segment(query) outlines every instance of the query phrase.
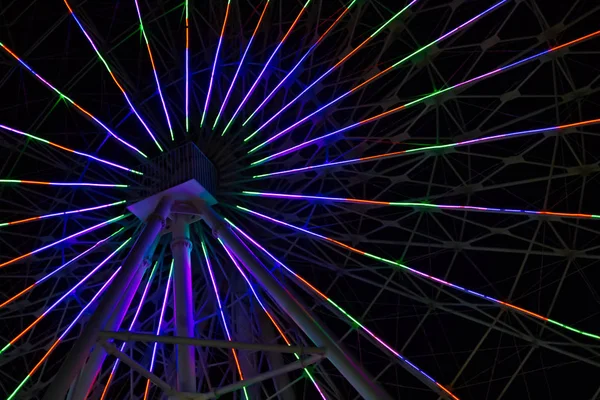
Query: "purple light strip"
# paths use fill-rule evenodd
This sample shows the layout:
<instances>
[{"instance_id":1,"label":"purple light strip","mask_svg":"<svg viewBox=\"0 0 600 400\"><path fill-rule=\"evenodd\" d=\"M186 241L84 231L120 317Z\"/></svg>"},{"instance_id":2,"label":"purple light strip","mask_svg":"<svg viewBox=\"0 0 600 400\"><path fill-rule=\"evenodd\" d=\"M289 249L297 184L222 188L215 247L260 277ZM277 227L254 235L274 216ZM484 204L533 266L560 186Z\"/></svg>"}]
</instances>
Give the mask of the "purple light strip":
<instances>
[{"instance_id":1,"label":"purple light strip","mask_svg":"<svg viewBox=\"0 0 600 400\"><path fill-rule=\"evenodd\" d=\"M426 45L422 47L385 69L333 100L318 109L270 138L262 144L251 150L251 152L255 151L267 144L275 140L279 137L291 131L335 103L354 93L363 87L396 68L420 53L421 53L432 46L448 38L497 8L507 2L509 0L502 0L455 28L447 32L438 38ZM257 132L261 129L260 127Z\"/></svg>"},{"instance_id":2,"label":"purple light strip","mask_svg":"<svg viewBox=\"0 0 600 400\"><path fill-rule=\"evenodd\" d=\"M312 0L307 0L303 6L301 10L292 24L288 29L286 33L277 46L265 64L263 68L248 92L234 113L234 114L226 126L222 134L222 136L226 133L233 123L238 114L246 103L249 98L253 93L261 79L264 74L275 56L286 40L289 36L302 15L309 4Z\"/></svg>"},{"instance_id":3,"label":"purple light strip","mask_svg":"<svg viewBox=\"0 0 600 400\"><path fill-rule=\"evenodd\" d=\"M600 30L584 36L562 45L551 48L494 70L483 74L449 87L428 94L397 107L343 128L320 137L300 144L289 149L285 150L252 163L252 165L260 164L284 155L292 151L296 151L313 143L349 130L366 124L408 108L412 106L420 103L428 99L458 88L471 84L521 65L529 61L571 45L575 44L600 34ZM251 153L269 142L267 141L251 150Z\"/></svg>"},{"instance_id":4,"label":"purple light strip","mask_svg":"<svg viewBox=\"0 0 600 400\"><path fill-rule=\"evenodd\" d=\"M575 123L536 129L527 130L502 134L480 138L468 140L462 142L440 145L435 145L411 149L371 156L339 161L316 165L304 167L253 176L256 178L261 178L300 172L328 167L345 165L363 162L374 161L380 159L418 153L448 148L467 146L480 143L490 142L507 138L518 137L551 131L555 130L559 130L600 123L600 119L593 119ZM296 146L288 150L296 149ZM309 142L314 142L314 139Z\"/></svg>"},{"instance_id":5,"label":"purple light strip","mask_svg":"<svg viewBox=\"0 0 600 400\"><path fill-rule=\"evenodd\" d=\"M71 15L93 48L95 52L106 68L115 83L121 91L125 99L131 110L136 116L147 132L150 136L161 152L163 152L162 148L154 135L131 102L125 90L119 82L107 62L102 56L100 52L94 43L92 39L82 25L72 9L69 4L67 0L63 0L69 10Z\"/></svg>"},{"instance_id":6,"label":"purple light strip","mask_svg":"<svg viewBox=\"0 0 600 400\"><path fill-rule=\"evenodd\" d=\"M507 307L536 319L551 323L585 336L600 340L600 335L580 330L533 312L483 294L467 289L455 284L427 274L415 269L411 268L404 264L368 253L333 239L284 222L237 205L237 208L253 215L290 228L294 230L300 231L334 244L350 251L382 262L386 264L398 267L420 277L430 280L445 286L450 287L479 298Z\"/></svg>"},{"instance_id":7,"label":"purple light strip","mask_svg":"<svg viewBox=\"0 0 600 400\"><path fill-rule=\"evenodd\" d=\"M56 245L82 235L95 230L102 227L118 221L128 216L127 213L109 220L90 227L54 242L25 254L0 264L0 268L7 266L30 256L52 247Z\"/></svg>"},{"instance_id":8,"label":"purple light strip","mask_svg":"<svg viewBox=\"0 0 600 400\"><path fill-rule=\"evenodd\" d=\"M296 273L275 257L247 234L229 220L225 219L232 227L254 245L265 253L288 273L301 282L318 296L335 307L342 315L348 319L351 325L356 325L363 329L366 333L383 346L400 360L404 362L417 372L433 383L439 388L448 394L454 399L458 400L458 398L442 385L436 381L429 375L412 363L377 336L374 333L348 313L330 298L316 288L302 277Z\"/></svg>"},{"instance_id":9,"label":"purple light strip","mask_svg":"<svg viewBox=\"0 0 600 400\"><path fill-rule=\"evenodd\" d=\"M222 27L214 60L213 62L209 86L205 102L201 121L200 125L201 129L204 123L210 100L213 84L214 76L219 55L222 43L223 37L229 14L230 8L230 0L228 0L224 21Z\"/></svg>"}]
</instances>

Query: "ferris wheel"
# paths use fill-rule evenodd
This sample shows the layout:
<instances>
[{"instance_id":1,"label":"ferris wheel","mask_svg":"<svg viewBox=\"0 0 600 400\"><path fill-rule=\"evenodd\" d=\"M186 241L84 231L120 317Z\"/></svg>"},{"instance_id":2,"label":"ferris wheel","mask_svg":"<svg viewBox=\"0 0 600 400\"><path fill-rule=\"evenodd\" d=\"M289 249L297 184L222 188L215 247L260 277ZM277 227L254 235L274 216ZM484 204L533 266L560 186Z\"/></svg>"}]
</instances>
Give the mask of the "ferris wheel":
<instances>
[{"instance_id":1,"label":"ferris wheel","mask_svg":"<svg viewBox=\"0 0 600 400\"><path fill-rule=\"evenodd\" d=\"M600 399L600 324L600 206L598 202L600 162L600 5L595 1L469 0L66 0L62 1L7 0L0 9L0 397L7 399L352 399L529 399L550 398Z\"/></svg>"}]
</instances>

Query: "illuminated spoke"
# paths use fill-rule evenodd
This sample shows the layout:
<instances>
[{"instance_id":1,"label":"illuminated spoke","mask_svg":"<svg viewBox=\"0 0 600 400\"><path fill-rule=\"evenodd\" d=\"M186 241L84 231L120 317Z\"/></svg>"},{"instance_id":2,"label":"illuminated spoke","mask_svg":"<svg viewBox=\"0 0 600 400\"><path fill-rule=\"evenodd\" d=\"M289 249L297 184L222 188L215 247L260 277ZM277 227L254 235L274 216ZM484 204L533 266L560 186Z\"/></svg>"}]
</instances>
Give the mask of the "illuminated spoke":
<instances>
[{"instance_id":1,"label":"illuminated spoke","mask_svg":"<svg viewBox=\"0 0 600 400\"><path fill-rule=\"evenodd\" d=\"M114 82L117 86L123 95L132 112L135 114L138 119L152 139L160 151L163 152L163 149L152 132L136 109L133 105L127 94L125 90L119 82L111 69L109 65L100 52L94 43L92 38L90 36L86 31L81 23L73 11L67 0L64 0L65 4L69 10L70 13L85 36L90 43L98 57L103 64L106 68Z\"/></svg>"},{"instance_id":2,"label":"illuminated spoke","mask_svg":"<svg viewBox=\"0 0 600 400\"><path fill-rule=\"evenodd\" d=\"M530 311L521 308L511 304L480 293L467 289L455 284L427 274L407 266L401 263L374 255L360 250L336 240L276 219L237 205L238 209L271 222L299 231L328 242L353 252L384 263L400 268L420 277L427 279L468 294L506 307L537 319L557 325L585 336L600 340L600 335L594 334L579 330Z\"/></svg>"},{"instance_id":3,"label":"illuminated spoke","mask_svg":"<svg viewBox=\"0 0 600 400\"><path fill-rule=\"evenodd\" d=\"M350 10L357 0L352 0L352 2L345 7L343 11L328 28L315 42L296 64L278 84L266 97L244 122L241 126L245 126L270 100L278 91L281 87L303 63L307 57L311 54L327 35L342 19ZM244 138L244 142L250 139L250 137Z\"/></svg>"},{"instance_id":4,"label":"illuminated spoke","mask_svg":"<svg viewBox=\"0 0 600 400\"><path fill-rule=\"evenodd\" d=\"M43 83L49 88L58 94L60 98L65 100L71 104L104 129L109 134L123 144L136 152L145 158L148 157L138 149L121 138L110 129L103 123L90 113L78 104L73 101L72 99L61 92L38 74L12 51L2 43L0 43L0 47L3 49L15 59L41 82Z\"/></svg>"},{"instance_id":5,"label":"illuminated spoke","mask_svg":"<svg viewBox=\"0 0 600 400\"><path fill-rule=\"evenodd\" d=\"M254 297L259 304L262 309L288 346L291 346L291 343L279 325L265 306L258 295L255 289L241 267L229 248L223 243L221 239L218 239L220 243L246 282L252 293ZM315 387L321 396L322 400L327 400L323 392L310 372L307 368L303 368L304 371L312 382ZM300 356L296 353L294 353L295 358L300 361Z\"/></svg>"},{"instance_id":6,"label":"illuminated spoke","mask_svg":"<svg viewBox=\"0 0 600 400\"><path fill-rule=\"evenodd\" d=\"M270 3L270 0L267 0L255 28L253 33L249 40L245 50L241 58L224 100L218 113L214 123L212 127L212 131L216 128L222 113L227 104L233 89L238 77L239 73L244 62L248 52L251 46L258 31L264 16Z\"/></svg>"},{"instance_id":7,"label":"illuminated spoke","mask_svg":"<svg viewBox=\"0 0 600 400\"><path fill-rule=\"evenodd\" d=\"M145 30L141 13L139 7L138 0L134 0L139 21L140 27L140 32L141 32L145 42L150 60L158 92L160 99L165 115L169 131L171 136L171 140L174 141L174 135L169 115L164 98L162 91L161 85L159 80L153 55L149 41Z\"/></svg>"},{"instance_id":8,"label":"illuminated spoke","mask_svg":"<svg viewBox=\"0 0 600 400\"><path fill-rule=\"evenodd\" d=\"M413 370L423 376L428 380L432 382L439 388L451 396L453 399L458 400L458 398L442 385L416 366L367 328L355 318L347 312L330 298L316 288L306 280L280 261L237 226L227 219L224 220L228 223L250 242L262 251L286 271L308 288L319 297L329 303L343 315L351 326L358 326L366 333L390 352L397 358L408 365ZM238 266L238 268L248 283L248 285L252 288L249 281Z\"/></svg>"},{"instance_id":9,"label":"illuminated spoke","mask_svg":"<svg viewBox=\"0 0 600 400\"><path fill-rule=\"evenodd\" d=\"M123 219L128 216L124 214L93 226L63 238L59 240L30 252L0 264L0 268L4 267L24 259L30 256L50 248L64 242L85 234Z\"/></svg>"},{"instance_id":10,"label":"illuminated spoke","mask_svg":"<svg viewBox=\"0 0 600 400\"><path fill-rule=\"evenodd\" d=\"M496 69L449 87L425 95L405 104L353 124L346 127L320 137L303 143L290 149L285 150L273 155L254 162L253 161L252 165L260 164L278 157L280 157L292 151L296 151L318 141L328 138L377 120L423 102L428 99L438 96L442 94L477 82L522 65L530 61L538 59L543 56L561 49L584 41L600 35L600 30L589 34L559 46L554 47ZM255 151L267 143L255 147L250 152Z\"/></svg>"},{"instance_id":11,"label":"illuminated spoke","mask_svg":"<svg viewBox=\"0 0 600 400\"><path fill-rule=\"evenodd\" d=\"M63 332L59 338L53 343L40 360L29 372L26 377L9 396L6 400L12 400L35 373L48 358L54 350L66 336L80 319L82 316L86 315L87 309L90 307L112 282L117 275L121 268L120 266L110 277L82 310L77 315L71 323Z\"/></svg>"},{"instance_id":12,"label":"illuminated spoke","mask_svg":"<svg viewBox=\"0 0 600 400\"><path fill-rule=\"evenodd\" d=\"M453 29L421 48L412 53L358 85L347 92L336 98L305 117L299 120L289 127L278 133L259 145L250 150L251 153L263 147L285 134L290 132L330 106L340 101L346 97L356 92L370 83L395 69L424 51L438 43L450 37L479 19L507 2L509 0L502 0L479 14ZM244 140L246 141L260 131L260 129Z\"/></svg>"},{"instance_id":13,"label":"illuminated spoke","mask_svg":"<svg viewBox=\"0 0 600 400\"><path fill-rule=\"evenodd\" d=\"M185 125L186 133L189 133L189 0L185 0L185 30L186 38L185 61Z\"/></svg>"},{"instance_id":14,"label":"illuminated spoke","mask_svg":"<svg viewBox=\"0 0 600 400\"><path fill-rule=\"evenodd\" d=\"M228 0L225 16L222 27L214 59L211 72L210 80L205 102L201 121L200 126L202 128L206 117L206 113L207 113L213 86L214 76L224 35L225 29L227 22L230 10L230 5L231 0Z\"/></svg>"},{"instance_id":15,"label":"illuminated spoke","mask_svg":"<svg viewBox=\"0 0 600 400\"><path fill-rule=\"evenodd\" d=\"M16 225L40 220L53 217L62 216L81 213L103 209L119 205L126 203L124 199L123 201L120 201L108 204L92 207L75 210L55 213L39 216L8 222L0 223L0 227Z\"/></svg>"},{"instance_id":16,"label":"illuminated spoke","mask_svg":"<svg viewBox=\"0 0 600 400\"><path fill-rule=\"evenodd\" d=\"M4 307L10 304L22 296L30 291L35 287L47 280L62 270L66 267L72 264L103 244L107 241L115 236L124 230L124 228L120 228L119 230L115 232L111 235L99 241L91 247L79 254L50 273L39 279L32 284L27 287L26 288L0 304L0 308Z\"/></svg>"},{"instance_id":17,"label":"illuminated spoke","mask_svg":"<svg viewBox=\"0 0 600 400\"><path fill-rule=\"evenodd\" d=\"M82 152L77 151L49 141L47 140L19 130L0 124L0 129L12 132L26 137L41 143L44 143L59 149L91 159L110 166L123 170L134 173L138 175L142 175L142 173L138 171L131 169L109 161L104 160L95 156Z\"/></svg>"},{"instance_id":18,"label":"illuminated spoke","mask_svg":"<svg viewBox=\"0 0 600 400\"><path fill-rule=\"evenodd\" d=\"M300 11L296 18L288 29L286 33L281 40L263 67L263 68L255 80L253 84L234 113L230 120L223 131L222 136L229 130L237 116L253 93L257 86L260 82L269 65L293 30L296 25L300 19L309 4L310 4L311 0L307 0Z\"/></svg>"},{"instance_id":19,"label":"illuminated spoke","mask_svg":"<svg viewBox=\"0 0 600 400\"><path fill-rule=\"evenodd\" d=\"M137 321L140 312L142 308L145 304L145 302L150 286L152 282L159 263L160 262L156 261L152 269L148 278L138 305L133 318L129 326L128 330L132 331ZM120 360L118 358L113 364L112 369L101 396L100 400L104 400L119 364ZM123 352L128 342L124 342L120 347L120 351Z\"/></svg>"},{"instance_id":20,"label":"illuminated spoke","mask_svg":"<svg viewBox=\"0 0 600 400\"><path fill-rule=\"evenodd\" d=\"M541 215L568 218L595 219L600 219L600 215L590 214L526 210L521 210L505 208L471 206L457 205L442 205L425 203L409 202L392 202L368 200L349 198L342 198L318 196L291 194L244 191L243 194L254 196L298 200L308 200L330 202L337 202L369 205L406 207L420 209L428 209L466 211L500 213L530 215Z\"/></svg>"},{"instance_id":21,"label":"illuminated spoke","mask_svg":"<svg viewBox=\"0 0 600 400\"><path fill-rule=\"evenodd\" d=\"M47 315L55 308L66 298L73 293L84 283L100 269L118 253L130 242L131 237L124 242L114 251L100 263L82 279L74 286L70 289L51 305L34 321L0 350L0 355L13 346L21 338L32 329Z\"/></svg>"},{"instance_id":22,"label":"illuminated spoke","mask_svg":"<svg viewBox=\"0 0 600 400\"><path fill-rule=\"evenodd\" d=\"M600 124L600 118L574 123L555 126L496 135L454 143L441 145L433 145L370 156L346 160L336 161L328 163L304 167L253 176L256 178L263 178L301 172L329 167L347 165L380 160L380 159L397 157L407 155L422 153L434 150L463 147L481 143L485 143L510 138L526 136L541 133L567 129L596 124Z\"/></svg>"},{"instance_id":23,"label":"illuminated spoke","mask_svg":"<svg viewBox=\"0 0 600 400\"><path fill-rule=\"evenodd\" d=\"M157 336L160 335L168 298L169 296L170 287L172 283L174 261L172 260L170 265L169 274L166 286L159 318L156 333ZM149 371L153 372L154 367L155 363L156 354L158 343L154 342L153 349L150 364ZM144 400L147 400L151 383L150 379L147 379L144 394Z\"/></svg>"},{"instance_id":24,"label":"illuminated spoke","mask_svg":"<svg viewBox=\"0 0 600 400\"><path fill-rule=\"evenodd\" d=\"M334 71L341 65L360 50L363 47L379 34L383 29L395 20L419 0L413 0L393 16L361 43L323 74L304 89L301 93L288 103L264 123L255 131L245 139L246 142L261 131L281 114L295 103L300 98L317 84ZM256 148L250 151L255 151Z\"/></svg>"},{"instance_id":25,"label":"illuminated spoke","mask_svg":"<svg viewBox=\"0 0 600 400\"><path fill-rule=\"evenodd\" d=\"M203 252L206 264L209 274L217 303L218 309L220 314L222 325L227 337L228 341L232 342L232 339L220 298L218 289L214 274L208 253L204 240L202 240L201 245ZM240 380L244 380L243 374L235 347L231 349L240 378ZM245 386L243 389L246 400L249 400L249 395Z\"/></svg>"},{"instance_id":26,"label":"illuminated spoke","mask_svg":"<svg viewBox=\"0 0 600 400\"><path fill-rule=\"evenodd\" d=\"M92 183L70 182L50 182L40 181L26 180L4 179L0 179L0 183L9 184L24 184L39 185L58 186L79 187L77 186L92 187L99 187L122 188L128 188L130 185L120 184L108 184Z\"/></svg>"}]
</instances>

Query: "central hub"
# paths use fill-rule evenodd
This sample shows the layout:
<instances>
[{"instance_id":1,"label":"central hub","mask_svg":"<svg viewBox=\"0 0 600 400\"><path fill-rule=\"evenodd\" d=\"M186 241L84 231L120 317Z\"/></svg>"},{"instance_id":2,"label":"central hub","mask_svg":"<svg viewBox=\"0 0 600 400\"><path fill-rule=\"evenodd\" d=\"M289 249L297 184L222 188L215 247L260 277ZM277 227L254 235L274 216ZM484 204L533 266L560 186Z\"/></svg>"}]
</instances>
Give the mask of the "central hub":
<instances>
[{"instance_id":1,"label":"central hub","mask_svg":"<svg viewBox=\"0 0 600 400\"><path fill-rule=\"evenodd\" d=\"M217 201L214 195L217 185L217 172L214 165L200 150L194 143L190 142L183 145L150 160L138 168L144 174L140 179L140 186L137 198L127 209L137 216L140 220L145 221L155 208L162 197L169 196L176 202L193 205L195 202L202 201L209 205L215 205Z\"/></svg>"}]
</instances>

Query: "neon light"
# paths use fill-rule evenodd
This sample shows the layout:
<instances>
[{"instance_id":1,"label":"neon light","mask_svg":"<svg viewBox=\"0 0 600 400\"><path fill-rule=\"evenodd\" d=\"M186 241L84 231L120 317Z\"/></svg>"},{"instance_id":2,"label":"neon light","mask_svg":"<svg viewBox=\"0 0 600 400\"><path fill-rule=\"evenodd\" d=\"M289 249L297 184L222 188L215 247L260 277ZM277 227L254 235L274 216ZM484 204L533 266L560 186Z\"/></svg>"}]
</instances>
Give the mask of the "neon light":
<instances>
[{"instance_id":1,"label":"neon light","mask_svg":"<svg viewBox=\"0 0 600 400\"><path fill-rule=\"evenodd\" d=\"M25 132L20 131L16 129L0 124L1 129L22 135L39 142L44 143L68 152L86 157L113 167L140 175L144 175L141 172L131 169L125 167L112 162L107 161L94 156L65 147L33 135Z\"/></svg>"},{"instance_id":2,"label":"neon light","mask_svg":"<svg viewBox=\"0 0 600 400\"><path fill-rule=\"evenodd\" d=\"M264 123L255 131L244 140L248 141L262 130L281 114L290 107L301 97L326 77L334 71L347 60L359 51L364 46L374 38L388 25L401 15L415 3L419 0L413 0L389 19L379 28L333 66L308 86L298 95ZM256 150L253 148L250 153Z\"/></svg>"},{"instance_id":3,"label":"neon light","mask_svg":"<svg viewBox=\"0 0 600 400\"><path fill-rule=\"evenodd\" d=\"M488 301L505 306L511 309L543 321L550 322L549 318L540 315L494 298L462 287L452 283L409 267L401 263L371 254L345 244L336 240L296 226L248 209L237 205L237 208L251 214L262 218L277 224L285 226L297 231L303 232L307 234L337 245L353 252L382 262L402 269L424 278L461 291ZM592 338L600 340L600 335L598 335L582 331L569 327L568 329ZM559 326L565 327L568 325L561 325L557 321L552 321L552 323Z\"/></svg>"},{"instance_id":4,"label":"neon light","mask_svg":"<svg viewBox=\"0 0 600 400\"><path fill-rule=\"evenodd\" d=\"M536 129L508 133L468 140L460 142L440 145L434 145L423 147L410 149L370 156L357 158L298 168L254 176L254 178L260 178L300 172L328 167L345 165L372 161L380 159L402 156L403 155L412 154L442 149L461 147L480 143L484 143L502 139L530 135L538 133L571 128L600 123L600 119L593 119L575 123ZM295 149L296 146L290 149Z\"/></svg>"},{"instance_id":5,"label":"neon light","mask_svg":"<svg viewBox=\"0 0 600 400\"><path fill-rule=\"evenodd\" d=\"M185 25L186 39L185 62L185 125L186 133L189 133L189 0L185 0Z\"/></svg>"},{"instance_id":6,"label":"neon light","mask_svg":"<svg viewBox=\"0 0 600 400\"><path fill-rule=\"evenodd\" d=\"M584 40L600 34L600 30L590 34L586 35L582 37L563 45L551 48L494 70L475 77L444 89L438 90L397 107L361 121L320 137L306 142L294 147L296 150L307 146L312 143L357 127L361 126L410 107L426 100L447 92L479 81L516 67L562 48L566 46L578 43ZM252 165L262 163L273 158L270 156L253 163ZM250 153L265 145L266 142L250 150ZM288 153L290 149L277 153L280 156Z\"/></svg>"},{"instance_id":7,"label":"neon light","mask_svg":"<svg viewBox=\"0 0 600 400\"><path fill-rule=\"evenodd\" d=\"M238 232L254 245L266 254L286 271L305 285L316 294L333 306L349 321L350 325L357 326L364 330L368 335L379 343L399 359L424 376L455 399L459 399L455 396L439 383L412 363L377 336L370 330L331 299L312 285L301 276L292 270L274 256L247 234L225 217L225 221L228 223Z\"/></svg>"},{"instance_id":8,"label":"neon light","mask_svg":"<svg viewBox=\"0 0 600 400\"><path fill-rule=\"evenodd\" d=\"M157 328L156 333L157 337L160 333L161 329L165 311L168 298L169 294L170 287L172 280L174 260L172 260L170 268L169 275L166 287L164 296ZM154 365L158 342L155 342L153 348L149 371L153 372ZM151 381L147 379L144 395L144 400L147 400Z\"/></svg>"},{"instance_id":9,"label":"neon light","mask_svg":"<svg viewBox=\"0 0 600 400\"><path fill-rule=\"evenodd\" d=\"M229 331L224 312L221 302L213 271L204 240L202 240L201 243L202 248L207 267L213 288L217 302L220 314L223 327L227 337L228 341L232 342L232 338ZM240 363L238 358L236 348L231 349L237 368L238 372L240 376L240 380L244 380L243 374ZM244 385L243 389L245 396L246 400L249 400L249 396L246 388Z\"/></svg>"},{"instance_id":10,"label":"neon light","mask_svg":"<svg viewBox=\"0 0 600 400\"><path fill-rule=\"evenodd\" d=\"M221 239L217 239L221 244L240 273L243 277L247 284L251 290L255 298L265 313L277 330L281 336L288 346L291 346L291 342L287 337L284 332L274 318L269 312L261 300L257 293L255 289L235 258L228 247L223 243ZM310 379L321 396L322 400L327 400L327 399L314 378L310 372L307 368L303 368L304 371ZM293 353L297 360L300 360L300 356L296 353Z\"/></svg>"},{"instance_id":11,"label":"neon light","mask_svg":"<svg viewBox=\"0 0 600 400\"><path fill-rule=\"evenodd\" d=\"M115 76L106 60L102 56L100 52L89 35L84 28L66 0L64 2L75 21L80 28L82 32L86 37L90 43L98 57L105 66L107 70L112 78L114 82L121 91L132 112L134 113L161 152L164 151L154 135L147 125L143 120L141 116L133 105L129 98L124 89Z\"/></svg>"},{"instance_id":12,"label":"neon light","mask_svg":"<svg viewBox=\"0 0 600 400\"><path fill-rule=\"evenodd\" d=\"M90 118L99 125L109 134L114 138L129 148L135 151L139 154L145 158L148 158L145 154L138 149L121 138L111 130L103 123L94 116L56 88L44 79L39 75L13 52L9 49L2 43L0 43L0 47L1 47L14 58L23 66L33 74L34 76L48 87L58 94L61 98L66 100L74 106L80 111Z\"/></svg>"},{"instance_id":13,"label":"neon light","mask_svg":"<svg viewBox=\"0 0 600 400\"><path fill-rule=\"evenodd\" d=\"M0 303L0 308L2 308L13 302L25 294L32 290L32 289L62 270L69 265L76 261L103 244L111 238L120 233L125 228L121 228L115 232L111 235L99 241L91 247L70 260L50 273L43 277L38 280L29 286L5 301L1 305Z\"/></svg>"},{"instance_id":14,"label":"neon light","mask_svg":"<svg viewBox=\"0 0 600 400\"><path fill-rule=\"evenodd\" d=\"M303 62L321 42L327 35L337 24L349 11L351 7L355 4L357 0L352 0L352 2L344 8L344 10L337 18L329 27L316 41L309 49L301 58L298 62L279 83L261 103L241 125L244 126L268 103L281 87L287 80L300 66ZM243 140L247 141L251 138L248 137Z\"/></svg>"},{"instance_id":15,"label":"neon light","mask_svg":"<svg viewBox=\"0 0 600 400\"><path fill-rule=\"evenodd\" d=\"M73 182L69 183L51 182L38 181L26 180L4 179L0 179L0 183L26 184L44 185L57 186L69 186L74 187L78 186L95 187L103 187L122 188L126 188L130 185L118 184L110 184L88 183Z\"/></svg>"},{"instance_id":16,"label":"neon light","mask_svg":"<svg viewBox=\"0 0 600 400\"><path fill-rule=\"evenodd\" d=\"M129 238L99 264L72 288L64 294L55 302L48 308L35 320L26 328L1 349L0 350L0 355L4 353L8 349L12 346L21 338L34 327L48 314L63 300L70 295L80 286L86 281L103 266L126 245L132 238Z\"/></svg>"},{"instance_id":17,"label":"neon light","mask_svg":"<svg viewBox=\"0 0 600 400\"><path fill-rule=\"evenodd\" d=\"M114 218L78 232L35 250L0 264L0 268L7 266L16 262L24 259L30 256L52 247L56 245L95 230L102 227L118 221L128 216L129 215L124 214Z\"/></svg>"},{"instance_id":18,"label":"neon light","mask_svg":"<svg viewBox=\"0 0 600 400\"><path fill-rule=\"evenodd\" d=\"M434 45L448 38L459 31L497 8L509 0L502 0L489 8L453 29L426 45L415 51L389 67L381 71L372 77L318 109L272 137L265 142L251 150L251 152L255 151L267 144L275 140L279 137L289 132L302 124L328 107L350 95L382 76L395 69L410 59ZM245 141L249 140L254 134L245 139ZM258 133L259 130L254 133Z\"/></svg>"},{"instance_id":19,"label":"neon light","mask_svg":"<svg viewBox=\"0 0 600 400\"><path fill-rule=\"evenodd\" d=\"M290 194L244 191L242 193L246 195L265 197L304 200L312 200L338 202L384 206L394 206L419 208L442 209L461 211L488 212L533 215L544 215L569 218L600 219L600 215L591 214L558 212L525 210L501 208L457 205L442 205L425 203L409 202L394 202L378 201L349 198L342 198L318 196Z\"/></svg>"},{"instance_id":20,"label":"neon light","mask_svg":"<svg viewBox=\"0 0 600 400\"><path fill-rule=\"evenodd\" d=\"M200 126L202 129L210 101L210 98L212 90L215 71L219 55L226 26L229 14L230 8L230 0L228 0L225 16L220 35L216 52L215 57L213 63L209 85L201 121Z\"/></svg>"},{"instance_id":21,"label":"neon light","mask_svg":"<svg viewBox=\"0 0 600 400\"><path fill-rule=\"evenodd\" d=\"M174 135L171 123L165 102L162 91L156 68L150 45L148 38L145 31L141 14L139 7L138 0L134 0L139 21L140 26L140 30L145 41L151 63L152 68L157 87L158 92L162 105L170 133L172 142L174 140Z\"/></svg>"},{"instance_id":22,"label":"neon light","mask_svg":"<svg viewBox=\"0 0 600 400\"><path fill-rule=\"evenodd\" d=\"M242 66L249 50L257 33L264 16L269 5L269 0L267 0L255 28L253 33L247 45L230 85L223 102L212 127L212 131L216 128L222 113L227 104L233 88L235 84Z\"/></svg>"},{"instance_id":23,"label":"neon light","mask_svg":"<svg viewBox=\"0 0 600 400\"><path fill-rule=\"evenodd\" d=\"M221 135L222 136L228 131L238 114L241 110L249 98L253 93L261 79L264 74L275 56L293 30L300 18L311 1L312 0L307 0L300 11L296 18L288 29L286 33L277 46L263 67L263 68L248 92L234 113Z\"/></svg>"},{"instance_id":24,"label":"neon light","mask_svg":"<svg viewBox=\"0 0 600 400\"><path fill-rule=\"evenodd\" d=\"M130 331L132 331L134 327L140 312L145 302L146 297L156 271L158 265L158 261L156 261L151 271L142 294L141 298L135 313L128 329ZM102 394L100 400L104 400L108 390L110 384L118 367L120 360L117 358L114 363L110 374ZM120 351L123 352L128 342L124 342L120 347Z\"/></svg>"},{"instance_id":25,"label":"neon light","mask_svg":"<svg viewBox=\"0 0 600 400\"><path fill-rule=\"evenodd\" d=\"M39 216L29 218L10 222L0 223L0 227L7 226L15 225L29 222L36 221L52 217L60 216L64 216L77 213L80 213L102 209L126 203L126 200L116 202L99 206L69 211L50 214Z\"/></svg>"},{"instance_id":26,"label":"neon light","mask_svg":"<svg viewBox=\"0 0 600 400\"><path fill-rule=\"evenodd\" d=\"M33 375L47 359L58 345L70 331L89 308L111 283L119 272L121 268L120 266L104 284L88 303L78 314L72 322L46 352L37 364L33 367L25 378L9 396L6 400L12 400L20 390Z\"/></svg>"}]
</instances>

